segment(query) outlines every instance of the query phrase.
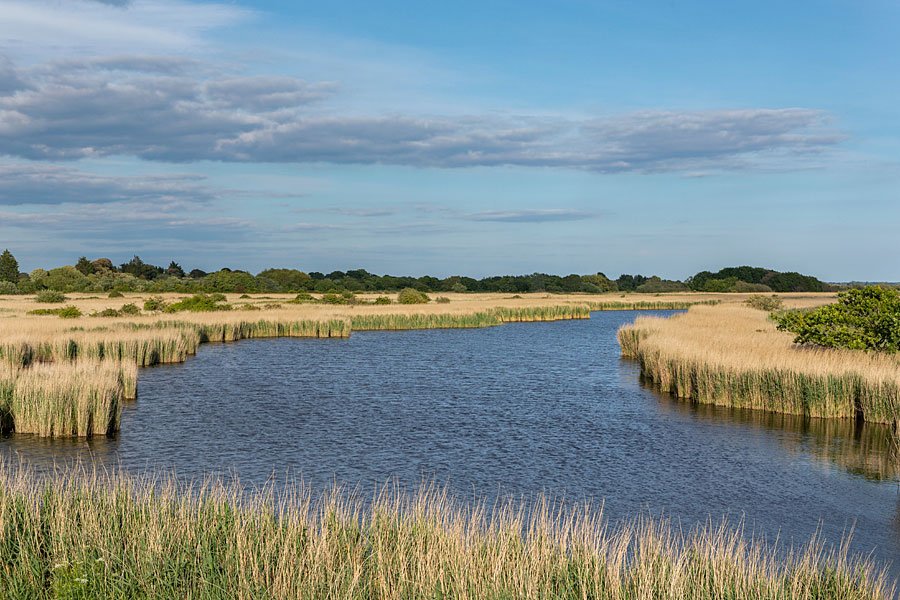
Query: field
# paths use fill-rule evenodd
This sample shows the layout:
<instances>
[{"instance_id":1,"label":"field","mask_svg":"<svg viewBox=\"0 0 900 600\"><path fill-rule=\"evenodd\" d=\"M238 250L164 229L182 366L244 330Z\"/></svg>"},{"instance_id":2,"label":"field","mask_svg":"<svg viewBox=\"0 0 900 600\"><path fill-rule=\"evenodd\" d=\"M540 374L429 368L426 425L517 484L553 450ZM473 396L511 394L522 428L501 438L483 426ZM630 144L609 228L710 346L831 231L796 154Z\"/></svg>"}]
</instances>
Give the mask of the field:
<instances>
[{"instance_id":1,"label":"field","mask_svg":"<svg viewBox=\"0 0 900 600\"><path fill-rule=\"evenodd\" d=\"M305 302L293 303L293 295L228 295L226 299L233 311L169 313L139 310L137 314L102 316L106 310L119 311L128 304L140 308L150 296L130 294L115 298L73 294L59 304L38 303L32 296L0 296L0 404L0 424L4 430L48 436L85 436L114 433L118 429L120 404L136 394L134 367L181 362L197 352L201 343L272 337L347 337L355 330L485 327L510 322L589 318L590 310L686 308L692 304L742 300L737 295L681 294L648 297L644 295L550 295L448 294L448 302L411 305L375 304L376 295L358 297L358 304L338 305ZM62 307L74 307L82 316L65 319L51 312ZM798 294L795 303L818 303L828 297ZM162 299L170 304L185 296L171 293Z\"/></svg>"},{"instance_id":2,"label":"field","mask_svg":"<svg viewBox=\"0 0 900 600\"><path fill-rule=\"evenodd\" d=\"M664 391L699 402L817 417L856 418L879 423L897 424L900 419L900 358L896 355L795 346L792 334L778 331L766 312L735 304L695 306L686 313L669 319L642 317L620 330L618 335L623 355L640 361L643 376Z\"/></svg>"},{"instance_id":3,"label":"field","mask_svg":"<svg viewBox=\"0 0 900 600\"><path fill-rule=\"evenodd\" d=\"M337 490L315 497L300 484L248 493L214 481L190 486L165 476L141 480L125 475L78 471L57 474L49 481L0 464L0 562L0 590L14 598L459 598L732 599L769 598L891 598L894 594L883 573L867 560L848 557L845 547L828 550L815 538L802 548L778 548L744 536L740 529L713 523L688 531L648 516L611 527L591 505L566 506L543 499L531 504L459 505L443 491L426 487L412 496L387 487L369 503Z\"/></svg>"}]
</instances>

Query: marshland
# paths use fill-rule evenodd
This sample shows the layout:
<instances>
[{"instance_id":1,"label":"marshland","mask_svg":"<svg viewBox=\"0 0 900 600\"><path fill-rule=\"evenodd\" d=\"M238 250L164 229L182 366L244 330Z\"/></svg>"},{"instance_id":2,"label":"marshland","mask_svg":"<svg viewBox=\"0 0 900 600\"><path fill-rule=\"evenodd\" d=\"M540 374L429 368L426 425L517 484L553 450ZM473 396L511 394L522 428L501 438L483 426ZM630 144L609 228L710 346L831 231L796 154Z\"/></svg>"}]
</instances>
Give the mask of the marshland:
<instances>
[{"instance_id":1,"label":"marshland","mask_svg":"<svg viewBox=\"0 0 900 600\"><path fill-rule=\"evenodd\" d=\"M729 402L733 407L687 403L642 374L643 362L622 358L616 335L634 321L671 325L712 314L701 338L715 341L715 323L734 327L735 314L749 320L789 351L792 335L768 327L766 313L745 306L746 295L680 294L649 299L629 296L445 294L450 302L404 305L375 303L383 294L361 295L356 304L326 304L305 296L226 294L231 309L203 313L142 310L151 295L125 294L121 299L68 293L64 304L76 307L83 316L28 315L38 305L30 297L0 299L8 372L108 367L113 386L121 386L117 434L94 425L90 438L77 428L13 432L0 443L8 465L26 459L30 482L87 463L117 473L98 488L132 485L127 478L176 473L181 483L212 477L226 481L208 509L232 514L237 506L249 506L239 532L221 535L265 536L266 514L323 514L309 498L295 505L297 493L276 492L285 480L300 479L318 494L337 481L358 495L339 512L361 520L354 539L361 545L338 550L317 539L304 551L326 560L329 551L366 554L383 531L372 529L380 510L396 511L393 539L418 515L412 507L443 514L433 535L447 543L443 566L402 580L418 593L442 579L456 595L465 595L456 585L465 584L471 595L576 595L589 585L600 597L651 596L665 586L671 597L708 586L711 577L739 597L817 594L827 588L858 597L890 597L900 551L897 466L890 425L750 409L747 403ZM473 502L487 502L483 515L488 524L515 514L523 527L543 498L558 503L551 532L524 538L516 559L490 566L504 576L487 583L483 555L454 554L448 548L470 548L476 532L484 548L509 538L486 526L464 527ZM224 555L225 543L204 546L211 554L190 570L196 580L170 580L158 584L181 590L216 577L236 577L229 567L214 575L202 572L213 557L225 564L257 565L227 587L249 594L260 586L299 585L287 565L266 557L285 550L277 545ZM137 595L157 593L135 570L160 559L149 548L140 565L121 565L101 575L91 557L59 540L60 557L35 558L62 587L93 580L105 593L126 588ZM396 597L399 574L349 561L349 580L301 580L307 593L328 588L336 595L358 585L358 596ZM664 567L653 574L634 563L634 572L619 564L611 575L607 554L624 550L624 539L638 547L657 547ZM702 541L719 552L712 571L681 553ZM782 294L788 305L813 307L834 301L834 294ZM589 577L584 563L557 562L573 559L571 539L587 540L594 549ZM387 481L393 481L401 506L377 504L372 495ZM186 528L200 537L211 523L185 517L161 527ZM311 575L335 566L295 555L292 562ZM417 498L419 481L432 482L440 491L437 504ZM131 303L142 307L140 315L90 316ZM589 522L602 519L608 529L584 529L583 502L594 501ZM815 558L797 554L814 538L824 545ZM843 543L855 568L830 554ZM550 563L522 562L524 555L556 556ZM274 485L270 504L259 507L261 489ZM138 493L134 503L172 513ZM514 502L512 513L493 514L494 504ZM43 493L25 484L10 487L22 495ZM575 583L559 579L559 570L576 569ZM52 414L51 423L78 423L78 418ZM137 368L137 400L127 400ZM167 305L188 296L161 297ZM97 491L97 503L114 502ZM81 475L64 489L81 486Z\"/></svg>"}]
</instances>

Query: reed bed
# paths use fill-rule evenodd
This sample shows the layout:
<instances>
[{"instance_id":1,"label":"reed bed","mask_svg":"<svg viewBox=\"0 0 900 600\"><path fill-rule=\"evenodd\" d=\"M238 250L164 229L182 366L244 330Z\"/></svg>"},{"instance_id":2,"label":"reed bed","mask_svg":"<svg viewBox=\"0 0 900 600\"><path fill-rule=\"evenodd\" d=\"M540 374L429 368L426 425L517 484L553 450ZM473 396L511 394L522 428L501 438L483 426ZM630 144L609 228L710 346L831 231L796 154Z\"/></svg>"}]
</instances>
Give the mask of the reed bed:
<instances>
[{"instance_id":1,"label":"reed bed","mask_svg":"<svg viewBox=\"0 0 900 600\"><path fill-rule=\"evenodd\" d=\"M60 472L45 480L4 464L0 469L0 595L12 598L331 598L358 599L441 598L478 599L541 598L569 599L764 599L892 598L895 592L884 571L867 559L850 555L845 544L836 549L815 538L801 548L777 548L742 535L741 530L713 523L687 531L647 517L611 527L591 505L568 507L544 499L530 504L500 503L494 506L460 504L440 490L424 487L415 495L388 488L367 504L337 489L315 497L302 485L248 492L216 482L181 484L169 477L137 478L122 474Z\"/></svg>"},{"instance_id":2,"label":"reed bed","mask_svg":"<svg viewBox=\"0 0 900 600\"><path fill-rule=\"evenodd\" d=\"M591 311L645 310L685 310L697 305L716 305L720 303L720 300L695 300L693 301L615 301L593 302L585 302Z\"/></svg>"},{"instance_id":3,"label":"reed bed","mask_svg":"<svg viewBox=\"0 0 900 600\"><path fill-rule=\"evenodd\" d=\"M694 306L687 313L670 318L639 317L635 322L620 329L618 336L623 356L640 360L642 375L665 391L697 402L758 409L817 417L857 418L880 423L894 423L900 416L900 361L895 357L852 351L804 348L793 344L791 335L778 331L764 312L741 306Z\"/></svg>"},{"instance_id":4,"label":"reed bed","mask_svg":"<svg viewBox=\"0 0 900 600\"><path fill-rule=\"evenodd\" d=\"M27 368L0 366L0 423L4 432L30 433L46 437L88 437L95 434L111 434L119 429L122 399L135 398L137 367L132 363L85 361L74 364L42 364Z\"/></svg>"},{"instance_id":5,"label":"reed bed","mask_svg":"<svg viewBox=\"0 0 900 600\"><path fill-rule=\"evenodd\" d=\"M474 313L399 313L352 315L351 320L351 328L358 331L431 329L448 328L476 328L496 326L509 322L528 322L549 321L590 318L590 312L585 305L564 304L560 305L529 307L501 307Z\"/></svg>"}]
</instances>

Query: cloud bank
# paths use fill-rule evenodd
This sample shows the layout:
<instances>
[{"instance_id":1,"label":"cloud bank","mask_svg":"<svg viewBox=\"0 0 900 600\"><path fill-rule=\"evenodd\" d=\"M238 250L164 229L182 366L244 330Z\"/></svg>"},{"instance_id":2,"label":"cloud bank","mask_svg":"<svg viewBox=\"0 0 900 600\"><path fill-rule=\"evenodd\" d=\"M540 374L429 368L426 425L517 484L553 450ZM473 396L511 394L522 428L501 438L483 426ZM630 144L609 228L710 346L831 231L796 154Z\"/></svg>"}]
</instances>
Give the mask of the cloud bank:
<instances>
[{"instance_id":1,"label":"cloud bank","mask_svg":"<svg viewBox=\"0 0 900 600\"><path fill-rule=\"evenodd\" d=\"M212 161L278 163L382 164L415 167L450 168L509 166L571 168L603 173L749 168L773 159L822 153L844 139L828 126L828 114L809 108L755 108L695 111L648 111L601 118L573 118L520 115L420 116L394 115L343 115L328 103L341 92L334 82L312 82L285 76L223 74L218 67L178 57L146 55L119 55L42 63L20 68L7 59L0 61L0 153L36 161L53 161L123 155L164 162Z\"/></svg>"}]
</instances>

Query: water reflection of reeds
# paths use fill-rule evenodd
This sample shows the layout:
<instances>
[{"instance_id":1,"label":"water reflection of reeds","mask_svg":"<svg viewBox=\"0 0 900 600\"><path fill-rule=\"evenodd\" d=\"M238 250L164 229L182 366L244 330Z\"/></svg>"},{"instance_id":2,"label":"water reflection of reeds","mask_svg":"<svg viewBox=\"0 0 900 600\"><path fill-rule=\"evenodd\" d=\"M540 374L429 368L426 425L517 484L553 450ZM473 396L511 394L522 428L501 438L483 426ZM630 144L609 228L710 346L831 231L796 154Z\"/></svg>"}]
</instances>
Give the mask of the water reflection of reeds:
<instances>
[{"instance_id":1,"label":"water reflection of reeds","mask_svg":"<svg viewBox=\"0 0 900 600\"><path fill-rule=\"evenodd\" d=\"M858 421L851 419L834 419L816 418L759 410L743 409L679 400L667 394L657 393L662 409L687 413L694 417L709 421L728 422L761 430L780 432L772 439L777 439L787 452L805 455L817 460L838 466L850 473L878 481L900 480L900 458L897 453L896 440L891 427L883 424ZM646 389L656 391L651 384Z\"/></svg>"}]
</instances>

